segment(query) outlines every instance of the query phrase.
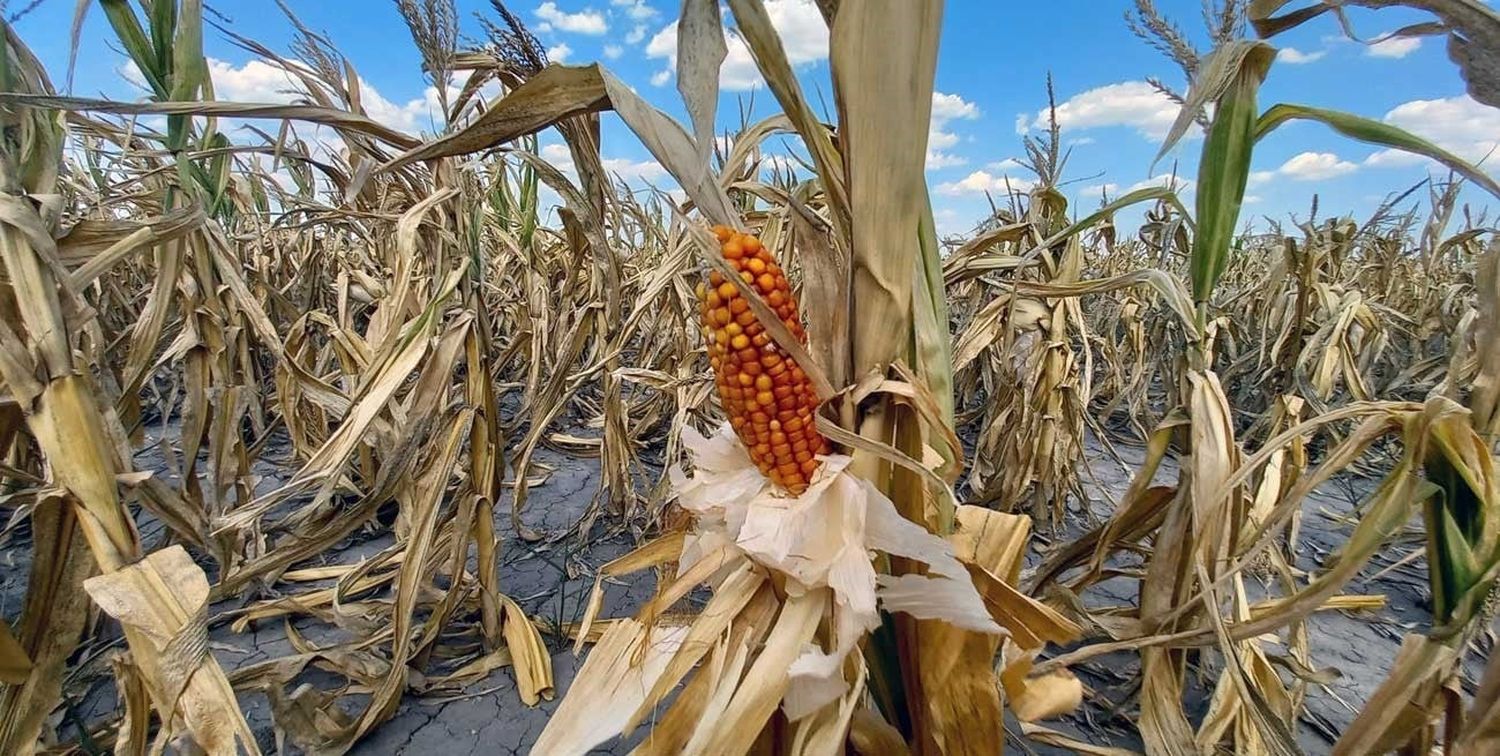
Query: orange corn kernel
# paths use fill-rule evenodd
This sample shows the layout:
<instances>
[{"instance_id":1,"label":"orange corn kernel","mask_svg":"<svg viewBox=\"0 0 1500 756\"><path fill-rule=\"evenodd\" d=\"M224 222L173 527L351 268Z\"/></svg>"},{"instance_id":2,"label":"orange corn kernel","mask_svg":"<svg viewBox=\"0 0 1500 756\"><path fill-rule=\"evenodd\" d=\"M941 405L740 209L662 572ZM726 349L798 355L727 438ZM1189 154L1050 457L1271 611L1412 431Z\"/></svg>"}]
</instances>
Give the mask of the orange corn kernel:
<instances>
[{"instance_id":1,"label":"orange corn kernel","mask_svg":"<svg viewBox=\"0 0 1500 756\"><path fill-rule=\"evenodd\" d=\"M736 433L763 474L792 493L802 493L819 465L814 455L827 453L828 445L812 421L818 402L808 374L777 346L735 284L715 271L696 290L701 306L710 357L723 406ZM801 343L807 343L795 300L783 270L758 238L718 225L713 230L725 261Z\"/></svg>"}]
</instances>

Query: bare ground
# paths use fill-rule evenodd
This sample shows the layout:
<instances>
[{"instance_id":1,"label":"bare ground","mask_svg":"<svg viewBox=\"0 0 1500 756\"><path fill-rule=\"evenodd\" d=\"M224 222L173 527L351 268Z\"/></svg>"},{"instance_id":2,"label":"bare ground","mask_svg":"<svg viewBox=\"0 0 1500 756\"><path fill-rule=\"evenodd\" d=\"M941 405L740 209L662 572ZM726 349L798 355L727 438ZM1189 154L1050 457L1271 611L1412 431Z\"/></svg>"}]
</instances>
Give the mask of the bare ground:
<instances>
[{"instance_id":1,"label":"bare ground","mask_svg":"<svg viewBox=\"0 0 1500 756\"><path fill-rule=\"evenodd\" d=\"M1339 612L1321 612L1308 621L1314 665L1329 681L1310 689L1306 711L1296 729L1300 746L1307 754L1325 753L1384 676L1405 632L1419 632L1430 620L1424 561L1417 559L1373 577L1420 545L1419 530L1379 557L1346 591L1385 594L1389 600L1382 610L1356 615ZM521 704L510 669L497 670L458 697L404 697L396 716L355 747L361 754L524 754L537 737L580 666L565 638L549 637L558 698L529 709ZM578 618L597 567L631 549L632 537L596 528L583 546L575 538L531 544L513 536L506 500L495 515L502 538L502 589L533 615L555 625ZM1136 662L1131 654L1101 657L1074 668L1092 693L1082 710L1048 725L1088 742L1140 750L1132 723ZM532 490L524 520L545 533L564 533L588 507L598 483L598 462L541 450L536 459L556 468L547 483ZM1304 504L1299 567L1313 570L1344 541L1349 527L1338 519L1350 511L1369 482L1344 478L1324 487ZM103 665L88 664L69 681L69 712L58 726L59 739L83 745L78 724L108 718L117 706L112 682ZM225 621L213 624L212 651L227 670L292 653L279 619L236 634ZM1129 473L1090 441L1089 512L1077 506L1061 539L1084 531L1092 518L1102 518L1129 483ZM13 622L21 610L31 550L23 525L0 544L0 615ZM604 616L626 616L652 595L651 577L647 572L638 579L608 586ZM263 749L274 754L279 746L264 695L246 692L240 701ZM353 538L322 558L325 563L350 563L390 544L388 533ZM1083 596L1091 606L1133 604L1134 581L1116 577ZM1209 653L1195 678L1189 706L1202 713L1218 667ZM1023 740L1013 722L1005 738L1012 752L1066 753ZM137 456L136 465L171 478L158 448L151 446ZM296 627L317 643L341 639L321 623L299 622ZM141 530L148 548L165 542L162 527L143 516ZM1481 661L1471 654L1465 676L1471 689ZM1139 450L1120 447L1128 467L1140 464ZM1027 565L1038 562L1045 537L1036 539ZM276 484L273 467L264 465L262 487ZM628 744L615 743L598 753L624 753ZM102 649L96 646L84 652L97 660Z\"/></svg>"}]
</instances>

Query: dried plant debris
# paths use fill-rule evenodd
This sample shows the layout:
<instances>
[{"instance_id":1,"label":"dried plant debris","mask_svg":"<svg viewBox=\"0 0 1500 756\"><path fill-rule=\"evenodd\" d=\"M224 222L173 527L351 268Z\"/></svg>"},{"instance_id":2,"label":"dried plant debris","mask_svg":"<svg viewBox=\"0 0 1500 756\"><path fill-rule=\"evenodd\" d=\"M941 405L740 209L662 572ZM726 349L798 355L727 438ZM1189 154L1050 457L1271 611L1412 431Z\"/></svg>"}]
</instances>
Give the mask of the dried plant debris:
<instances>
[{"instance_id":1,"label":"dried plant debris","mask_svg":"<svg viewBox=\"0 0 1500 756\"><path fill-rule=\"evenodd\" d=\"M226 32L296 90L289 104L218 100L202 49L206 6L194 0L101 3L99 12L151 92L136 104L59 96L22 39L6 27L0 262L0 753L518 752L759 753L997 753L1006 741L1091 753L1495 752L1500 688L1493 624L1500 567L1500 490L1496 472L1500 251L1488 219L1459 205L1460 186L1500 193L1485 171L1386 123L1305 104L1260 101L1277 33L1356 6L1415 6L1437 19L1397 34L1441 34L1475 98L1491 95L1494 12L1471 2L1205 2L1206 36L1186 30L1141 0L1128 25L1183 70L1183 83L1153 82L1183 107L1163 150L1197 127L1205 133L1191 208L1170 182L1071 209L1060 126L1024 142L1032 188L992 198L993 214L969 235L938 239L924 173L941 5L887 0L817 3L830 35L831 108L812 107L760 0L683 1L676 60L684 123L649 104L602 65L560 66L502 2L471 41L452 1L396 3L442 106L431 134L410 135L370 117L353 64L283 7L296 38L286 55ZM1249 161L1261 138L1293 120L1438 161L1453 177L1397 193L1366 220L1320 214L1242 234ZM731 21L781 113L716 137L719 70ZM598 119L619 116L684 193L636 192L605 173ZM577 179L539 153L539 132L562 137ZM796 167L767 157L771 138L795 144ZM1138 230L1114 223L1131 206L1146 213Z\"/></svg>"}]
</instances>

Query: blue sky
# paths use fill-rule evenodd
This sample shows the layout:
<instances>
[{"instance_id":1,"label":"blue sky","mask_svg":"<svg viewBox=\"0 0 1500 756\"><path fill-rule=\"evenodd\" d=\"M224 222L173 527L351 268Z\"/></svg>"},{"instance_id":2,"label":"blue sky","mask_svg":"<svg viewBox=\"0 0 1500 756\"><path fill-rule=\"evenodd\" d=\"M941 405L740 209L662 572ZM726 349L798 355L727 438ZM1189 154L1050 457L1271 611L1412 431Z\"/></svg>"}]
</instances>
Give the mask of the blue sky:
<instances>
[{"instance_id":1,"label":"blue sky","mask_svg":"<svg viewBox=\"0 0 1500 756\"><path fill-rule=\"evenodd\" d=\"M1097 207L1102 191L1116 194L1176 171L1191 180L1201 140L1189 140L1150 171L1150 164L1176 108L1144 85L1151 75L1182 89L1182 75L1174 65L1131 35L1122 19L1129 0L1053 0L1047 3L948 0L944 19L928 170L939 227L943 232L960 233L988 215L985 191L1025 185L1030 176L1012 161L1021 154L1021 132L1038 127L1049 72L1054 80L1065 144L1072 149L1065 173L1075 212ZM1417 132L1470 159L1481 160L1500 140L1500 112L1470 101L1440 39L1394 40L1371 46L1345 39L1329 16L1272 41L1283 50L1262 91L1261 103L1293 102L1344 110L1391 122ZM1368 213L1386 194L1401 191L1427 176L1432 165L1350 141L1314 123L1286 125L1258 147L1245 219L1305 217L1312 195L1320 195L1322 213ZM601 62L666 112L683 117L672 71L674 0L513 0L508 6L529 24L554 58L570 63ZM371 116L413 133L432 129L433 94L420 72L420 58L392 3L384 0L288 0L307 26L328 35L360 72ZM825 29L810 0L765 0L813 104L831 102ZM256 61L216 31L208 30L205 44L220 99L283 101L293 98L284 75ZM85 25L73 94L138 100L144 93L132 82L102 14L96 7ZM732 37L722 81L721 129L736 126L743 108L758 118L776 111L743 49ZM73 2L47 0L16 26L62 87ZM210 3L236 32L286 52L292 28L268 0L218 0ZM603 145L606 166L628 181L670 187L670 181L616 118L606 115ZM1424 18L1401 9L1372 12L1350 10L1355 31L1366 41ZM1200 39L1199 0L1157 0L1157 6ZM480 36L474 12L494 17L485 0L458 0L463 34ZM543 153L561 160L560 140L553 133L543 136ZM1484 198L1471 190L1466 197L1482 205Z\"/></svg>"}]
</instances>

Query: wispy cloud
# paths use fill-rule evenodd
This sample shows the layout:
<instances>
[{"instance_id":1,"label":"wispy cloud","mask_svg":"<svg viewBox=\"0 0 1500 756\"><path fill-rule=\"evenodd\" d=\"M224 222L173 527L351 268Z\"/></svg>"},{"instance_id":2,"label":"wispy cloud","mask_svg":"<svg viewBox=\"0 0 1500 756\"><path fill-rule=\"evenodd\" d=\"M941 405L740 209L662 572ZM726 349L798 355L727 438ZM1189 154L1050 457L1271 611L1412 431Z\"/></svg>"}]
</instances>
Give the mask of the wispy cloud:
<instances>
[{"instance_id":1,"label":"wispy cloud","mask_svg":"<svg viewBox=\"0 0 1500 756\"><path fill-rule=\"evenodd\" d=\"M587 9L577 12L566 12L560 9L557 4L548 0L536 8L535 15L543 22L537 27L541 31L556 31L588 35L602 35L608 32L608 24L603 14L592 9Z\"/></svg>"},{"instance_id":2,"label":"wispy cloud","mask_svg":"<svg viewBox=\"0 0 1500 756\"><path fill-rule=\"evenodd\" d=\"M658 15L658 11L641 0L611 0L611 5L622 10L627 17L636 20L648 19Z\"/></svg>"},{"instance_id":3,"label":"wispy cloud","mask_svg":"<svg viewBox=\"0 0 1500 756\"><path fill-rule=\"evenodd\" d=\"M1026 192L1034 185L1033 181L1004 174L996 175L984 170L975 170L960 180L938 184L937 191L942 194L951 195L994 193L1004 194Z\"/></svg>"},{"instance_id":4,"label":"wispy cloud","mask_svg":"<svg viewBox=\"0 0 1500 756\"><path fill-rule=\"evenodd\" d=\"M1083 187L1080 191L1080 195L1087 197L1092 197L1101 198L1108 196L1116 195L1119 189L1118 184L1107 182L1106 183L1090 185Z\"/></svg>"},{"instance_id":5,"label":"wispy cloud","mask_svg":"<svg viewBox=\"0 0 1500 756\"><path fill-rule=\"evenodd\" d=\"M1178 114L1179 105L1144 81L1128 81L1104 86L1082 92L1057 105L1056 114L1059 125L1066 130L1079 130L1104 127L1121 126L1133 128L1148 138L1159 139L1165 135ZM1048 111L1044 109L1037 112L1028 128L1046 128L1048 124Z\"/></svg>"},{"instance_id":6,"label":"wispy cloud","mask_svg":"<svg viewBox=\"0 0 1500 756\"><path fill-rule=\"evenodd\" d=\"M1183 177L1170 174L1162 174L1134 183L1125 189L1125 193L1153 187L1165 187L1173 190L1181 194L1192 190L1195 184L1193 180Z\"/></svg>"},{"instance_id":7,"label":"wispy cloud","mask_svg":"<svg viewBox=\"0 0 1500 756\"><path fill-rule=\"evenodd\" d=\"M1322 51L1304 52L1292 47L1287 47L1279 50L1276 57L1277 62L1295 65L1311 63L1316 61L1322 58L1326 55L1326 51Z\"/></svg>"},{"instance_id":8,"label":"wispy cloud","mask_svg":"<svg viewBox=\"0 0 1500 756\"><path fill-rule=\"evenodd\" d=\"M828 28L812 0L765 0L765 9L782 42L789 63L799 67L828 57ZM746 44L737 31L725 28L727 54L720 71L720 86L727 91L745 91L761 86L763 80ZM677 21L665 26L652 37L646 48L647 58L666 60L668 66L668 78L675 73L677 48Z\"/></svg>"},{"instance_id":9,"label":"wispy cloud","mask_svg":"<svg viewBox=\"0 0 1500 756\"><path fill-rule=\"evenodd\" d=\"M959 136L945 128L953 120L975 120L981 115L977 106L959 95L934 91L933 95L930 127L926 160L926 169L935 170L963 165L967 163L967 158L945 151L959 143Z\"/></svg>"},{"instance_id":10,"label":"wispy cloud","mask_svg":"<svg viewBox=\"0 0 1500 756\"><path fill-rule=\"evenodd\" d=\"M1332 153L1305 151L1294 156L1274 170L1252 172L1249 181L1251 185L1260 185L1281 177L1293 181L1307 181L1324 180L1349 174L1357 170L1359 166Z\"/></svg>"},{"instance_id":11,"label":"wispy cloud","mask_svg":"<svg viewBox=\"0 0 1500 756\"><path fill-rule=\"evenodd\" d=\"M1403 58L1421 47L1421 39L1413 37L1389 37L1369 45L1366 50L1366 55L1373 57L1398 59Z\"/></svg>"},{"instance_id":12,"label":"wispy cloud","mask_svg":"<svg viewBox=\"0 0 1500 756\"><path fill-rule=\"evenodd\" d=\"M1383 117L1386 122L1420 136L1469 161L1493 160L1492 154L1500 149L1500 111L1481 104L1466 95L1446 98L1410 101L1395 107ZM1425 158L1393 149L1379 150L1367 158L1364 164L1376 167L1412 166L1426 162Z\"/></svg>"}]
</instances>

